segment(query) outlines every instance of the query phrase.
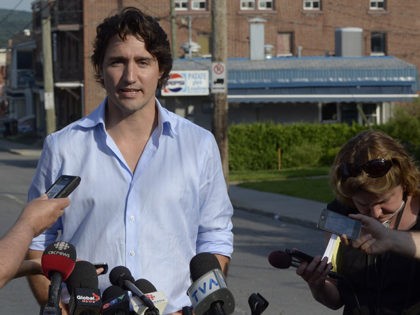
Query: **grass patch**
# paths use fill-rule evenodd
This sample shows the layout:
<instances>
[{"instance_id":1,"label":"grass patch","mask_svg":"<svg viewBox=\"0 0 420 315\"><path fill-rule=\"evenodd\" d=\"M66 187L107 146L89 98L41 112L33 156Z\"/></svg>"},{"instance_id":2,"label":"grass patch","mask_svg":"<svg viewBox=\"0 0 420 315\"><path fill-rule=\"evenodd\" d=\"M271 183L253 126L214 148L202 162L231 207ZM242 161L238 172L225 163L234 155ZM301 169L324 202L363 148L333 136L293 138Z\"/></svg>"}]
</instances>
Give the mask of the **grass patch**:
<instances>
[{"instance_id":1,"label":"grass patch","mask_svg":"<svg viewBox=\"0 0 420 315\"><path fill-rule=\"evenodd\" d=\"M324 176L328 175L329 167L303 167L299 168L291 168L279 170L271 170L249 171L231 171L229 174L229 178L231 182L241 182L275 180L280 180L303 177Z\"/></svg>"},{"instance_id":2,"label":"grass patch","mask_svg":"<svg viewBox=\"0 0 420 315\"><path fill-rule=\"evenodd\" d=\"M331 201L334 197L329 184L328 171L329 167L317 167L315 168L304 168L286 169L279 171L264 171L232 172L230 175L231 182L240 182L237 184L241 187L267 192L282 194L326 203Z\"/></svg>"}]
</instances>

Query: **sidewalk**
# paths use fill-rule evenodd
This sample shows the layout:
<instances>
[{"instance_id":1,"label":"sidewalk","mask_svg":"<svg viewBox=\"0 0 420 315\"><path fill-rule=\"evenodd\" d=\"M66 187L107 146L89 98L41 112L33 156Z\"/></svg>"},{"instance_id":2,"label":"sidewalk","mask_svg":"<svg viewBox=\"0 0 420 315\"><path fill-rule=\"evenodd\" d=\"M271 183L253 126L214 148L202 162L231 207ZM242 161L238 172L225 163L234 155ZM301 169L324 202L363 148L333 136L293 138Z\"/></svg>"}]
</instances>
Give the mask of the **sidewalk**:
<instances>
[{"instance_id":1,"label":"sidewalk","mask_svg":"<svg viewBox=\"0 0 420 315\"><path fill-rule=\"evenodd\" d=\"M321 211L326 205L320 202L283 195L279 194L264 192L244 188L234 185L230 185L229 190L230 199L235 208L241 209L262 214L276 219L282 221L302 225L313 228L316 227Z\"/></svg>"},{"instance_id":2,"label":"sidewalk","mask_svg":"<svg viewBox=\"0 0 420 315\"><path fill-rule=\"evenodd\" d=\"M0 138L0 150L6 151L10 152L14 154L33 157L37 157L39 158L41 154L41 147L22 144L17 142L10 141L6 139L2 138Z\"/></svg>"},{"instance_id":3,"label":"sidewalk","mask_svg":"<svg viewBox=\"0 0 420 315\"><path fill-rule=\"evenodd\" d=\"M229 196L234 207L244 210L258 213L262 215L268 216L281 221L298 224L312 228L316 226L321 211L325 205L324 203L272 193L263 192L239 187L232 183L229 188ZM39 158L41 153L41 148L26 145L10 141L0 138L0 150L7 151L15 154Z\"/></svg>"}]
</instances>

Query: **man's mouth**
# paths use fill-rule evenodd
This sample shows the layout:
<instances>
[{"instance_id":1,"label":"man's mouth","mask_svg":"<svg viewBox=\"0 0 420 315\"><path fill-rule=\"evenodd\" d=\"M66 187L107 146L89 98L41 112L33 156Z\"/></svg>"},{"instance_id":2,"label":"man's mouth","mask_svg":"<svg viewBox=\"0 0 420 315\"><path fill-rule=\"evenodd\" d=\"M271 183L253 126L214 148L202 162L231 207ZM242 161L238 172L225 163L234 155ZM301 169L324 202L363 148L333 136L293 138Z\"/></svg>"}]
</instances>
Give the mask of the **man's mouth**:
<instances>
[{"instance_id":1,"label":"man's mouth","mask_svg":"<svg viewBox=\"0 0 420 315\"><path fill-rule=\"evenodd\" d=\"M123 88L119 90L124 93L134 93L142 91L140 90L142 89L127 88Z\"/></svg>"}]
</instances>

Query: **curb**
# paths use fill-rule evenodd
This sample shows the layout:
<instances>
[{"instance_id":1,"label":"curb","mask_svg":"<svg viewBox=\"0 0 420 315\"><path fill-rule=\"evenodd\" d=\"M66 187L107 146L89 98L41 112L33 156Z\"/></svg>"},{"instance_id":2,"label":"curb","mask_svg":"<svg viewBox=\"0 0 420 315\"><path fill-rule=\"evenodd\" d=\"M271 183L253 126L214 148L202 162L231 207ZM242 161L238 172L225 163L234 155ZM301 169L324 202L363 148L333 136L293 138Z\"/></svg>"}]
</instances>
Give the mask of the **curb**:
<instances>
[{"instance_id":1,"label":"curb","mask_svg":"<svg viewBox=\"0 0 420 315\"><path fill-rule=\"evenodd\" d=\"M241 206L237 206L234 204L231 205L236 209L248 212L250 213L262 215L266 217L271 218L278 221L281 221L289 223L306 227L312 229L316 229L317 231L317 224L311 221L297 218L283 215L277 213L273 213L268 211L260 210L262 209L249 208Z\"/></svg>"}]
</instances>

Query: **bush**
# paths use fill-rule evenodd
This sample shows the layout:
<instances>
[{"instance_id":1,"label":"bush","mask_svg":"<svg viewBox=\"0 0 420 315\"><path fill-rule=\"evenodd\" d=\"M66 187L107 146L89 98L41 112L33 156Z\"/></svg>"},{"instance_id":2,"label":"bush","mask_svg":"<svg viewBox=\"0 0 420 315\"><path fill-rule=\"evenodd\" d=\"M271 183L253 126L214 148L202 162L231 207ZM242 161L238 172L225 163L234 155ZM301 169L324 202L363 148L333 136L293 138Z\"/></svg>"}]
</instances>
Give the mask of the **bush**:
<instances>
[{"instance_id":1,"label":"bush","mask_svg":"<svg viewBox=\"0 0 420 315\"><path fill-rule=\"evenodd\" d=\"M290 147L290 149L286 150L282 156L283 160L282 159L283 163L289 167L315 166L318 166L322 156L323 152L320 144L316 143L303 142L303 143Z\"/></svg>"},{"instance_id":2,"label":"bush","mask_svg":"<svg viewBox=\"0 0 420 315\"><path fill-rule=\"evenodd\" d=\"M228 133L229 141L229 169L235 171L254 170L277 170L280 164L284 168L307 166L330 166L339 150L344 143L359 132L368 128L368 127L357 124L350 125L346 124L325 124L299 123L286 125L270 123L254 123L252 124L240 124L230 126ZM391 136L401 141L416 160L420 160L420 99L416 102L397 108L392 119L388 123L373 127L387 133ZM277 154L280 148L281 155Z\"/></svg>"},{"instance_id":3,"label":"bush","mask_svg":"<svg viewBox=\"0 0 420 315\"><path fill-rule=\"evenodd\" d=\"M253 124L244 124L232 125L229 129L229 166L230 170L238 171L247 170L274 170L279 168L279 164L283 168L287 168L299 166L329 166L338 150L344 142L357 133L365 128L359 125L335 124L323 124L301 123L285 125L270 123L255 123ZM281 153L281 159L279 162L279 149Z\"/></svg>"}]
</instances>

